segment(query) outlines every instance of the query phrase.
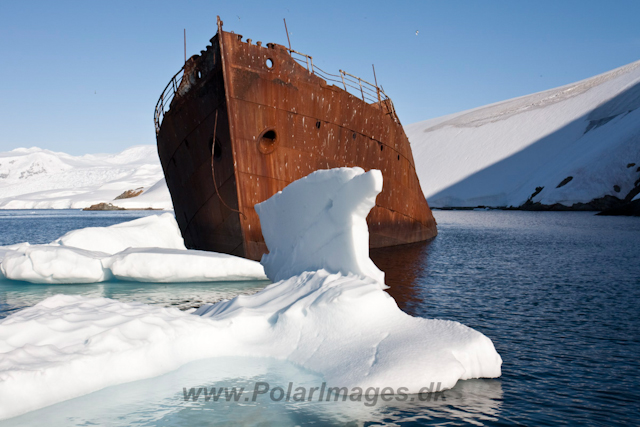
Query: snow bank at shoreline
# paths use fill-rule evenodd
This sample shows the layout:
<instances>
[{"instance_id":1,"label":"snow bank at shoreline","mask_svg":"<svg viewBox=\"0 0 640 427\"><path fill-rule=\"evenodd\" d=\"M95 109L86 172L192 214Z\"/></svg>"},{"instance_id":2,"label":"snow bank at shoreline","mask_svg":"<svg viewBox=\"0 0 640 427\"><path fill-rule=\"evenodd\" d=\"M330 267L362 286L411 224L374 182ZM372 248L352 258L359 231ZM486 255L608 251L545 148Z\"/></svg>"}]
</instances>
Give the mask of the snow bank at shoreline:
<instances>
[{"instance_id":1,"label":"snow bank at shoreline","mask_svg":"<svg viewBox=\"0 0 640 427\"><path fill-rule=\"evenodd\" d=\"M160 375L191 361L218 356L270 357L289 361L323 376L328 382L345 387L391 387L413 393L432 383L441 383L441 389L451 388L461 379L500 376L502 361L488 337L457 322L412 317L400 311L394 299L387 294L377 272L369 269L357 253L365 245L368 234L359 228L381 188L378 172L344 168L317 172L299 181L291 190L295 193L306 185L326 181L340 182L324 195L320 205L313 203L318 196L312 191L300 191L298 203L288 207L296 211L291 214L302 218L312 212L318 215L311 223L299 222L285 241L269 239L267 244L283 244L282 251L294 259L263 258L271 277L305 269L317 259L336 261L328 268L338 272L332 273L322 268L297 274L280 281L255 294L201 307L193 313L138 303L124 303L108 299L58 295L0 320L0 418L7 418L117 384ZM279 197L261 207L261 217L272 218L279 209L277 200L287 200L288 186ZM316 246L314 240L334 235L342 244L339 260L332 258L336 248L330 244ZM290 229L291 223L284 221L272 223L273 238ZM344 218L350 216L356 231L341 228L336 219ZM281 248L275 245L270 251L277 253Z\"/></svg>"}]
</instances>

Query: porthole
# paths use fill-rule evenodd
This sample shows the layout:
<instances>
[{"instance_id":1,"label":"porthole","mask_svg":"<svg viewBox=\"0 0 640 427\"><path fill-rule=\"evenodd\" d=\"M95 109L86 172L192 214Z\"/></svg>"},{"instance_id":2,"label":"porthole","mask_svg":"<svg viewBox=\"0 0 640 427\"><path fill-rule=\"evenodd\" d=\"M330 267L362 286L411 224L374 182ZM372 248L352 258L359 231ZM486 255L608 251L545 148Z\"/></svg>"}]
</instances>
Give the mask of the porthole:
<instances>
[{"instance_id":1,"label":"porthole","mask_svg":"<svg viewBox=\"0 0 640 427\"><path fill-rule=\"evenodd\" d=\"M272 69L274 65L274 63L272 59L268 58L266 60L266 64L267 68Z\"/></svg>"},{"instance_id":2,"label":"porthole","mask_svg":"<svg viewBox=\"0 0 640 427\"><path fill-rule=\"evenodd\" d=\"M277 134L274 129L267 129L259 136L258 141L258 147L261 153L266 154L270 154L276 149L278 141Z\"/></svg>"},{"instance_id":3,"label":"porthole","mask_svg":"<svg viewBox=\"0 0 640 427\"><path fill-rule=\"evenodd\" d=\"M397 159L400 160L400 155L399 156L398 154Z\"/></svg>"},{"instance_id":4,"label":"porthole","mask_svg":"<svg viewBox=\"0 0 640 427\"><path fill-rule=\"evenodd\" d=\"M200 79L202 78L202 74L200 70L198 70L197 73L197 78Z\"/></svg>"},{"instance_id":5,"label":"porthole","mask_svg":"<svg viewBox=\"0 0 640 427\"><path fill-rule=\"evenodd\" d=\"M354 141L356 138L356 134L354 131L353 136Z\"/></svg>"},{"instance_id":6,"label":"porthole","mask_svg":"<svg viewBox=\"0 0 640 427\"><path fill-rule=\"evenodd\" d=\"M380 150L383 151L384 146L381 144L380 146Z\"/></svg>"},{"instance_id":7,"label":"porthole","mask_svg":"<svg viewBox=\"0 0 640 427\"><path fill-rule=\"evenodd\" d=\"M320 129L321 125L321 122L318 120L316 123L316 128L319 129Z\"/></svg>"}]
</instances>

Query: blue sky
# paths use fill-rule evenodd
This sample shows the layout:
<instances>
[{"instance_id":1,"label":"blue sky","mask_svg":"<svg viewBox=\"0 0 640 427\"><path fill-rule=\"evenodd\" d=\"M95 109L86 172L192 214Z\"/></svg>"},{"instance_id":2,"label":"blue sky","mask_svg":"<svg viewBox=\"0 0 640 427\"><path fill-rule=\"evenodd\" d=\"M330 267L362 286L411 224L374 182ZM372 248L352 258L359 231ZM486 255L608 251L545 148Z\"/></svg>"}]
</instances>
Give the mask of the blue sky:
<instances>
[{"instance_id":1,"label":"blue sky","mask_svg":"<svg viewBox=\"0 0 640 427\"><path fill-rule=\"evenodd\" d=\"M187 55L199 53L215 33L216 14L224 19L224 29L258 41L287 44L282 18L287 18L293 49L313 55L315 63L327 71L342 69L372 81L371 63L375 64L378 81L394 102L404 125L578 81L640 59L640 1L470 1L360 2L196 1L186 2L115 0L107 2L75 1L43 1L3 2L0 6L0 77L3 85L0 97L0 151L33 146L75 154L117 152L132 145L155 144L153 109L161 91L183 62L183 28L187 30Z\"/></svg>"}]
</instances>

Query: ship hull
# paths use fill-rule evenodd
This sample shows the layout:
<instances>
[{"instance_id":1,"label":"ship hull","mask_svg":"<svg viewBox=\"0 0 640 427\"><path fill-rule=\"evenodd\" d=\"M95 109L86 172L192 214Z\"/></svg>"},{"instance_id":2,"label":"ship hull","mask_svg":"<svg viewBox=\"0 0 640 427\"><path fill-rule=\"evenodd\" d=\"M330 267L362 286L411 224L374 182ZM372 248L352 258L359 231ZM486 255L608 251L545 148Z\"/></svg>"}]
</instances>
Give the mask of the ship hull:
<instances>
[{"instance_id":1,"label":"ship hull","mask_svg":"<svg viewBox=\"0 0 640 427\"><path fill-rule=\"evenodd\" d=\"M182 81L157 133L158 150L174 205L175 213L187 247L229 253L257 260L267 251L254 207L291 183L318 169L359 166L366 170L379 169L383 172L384 185L368 218L371 247L385 247L428 240L437 234L435 221L420 187L409 142L389 102L369 103L324 80L295 61L283 46L274 45L262 46L242 41L240 35L224 32L220 27L207 50L187 61Z\"/></svg>"}]
</instances>

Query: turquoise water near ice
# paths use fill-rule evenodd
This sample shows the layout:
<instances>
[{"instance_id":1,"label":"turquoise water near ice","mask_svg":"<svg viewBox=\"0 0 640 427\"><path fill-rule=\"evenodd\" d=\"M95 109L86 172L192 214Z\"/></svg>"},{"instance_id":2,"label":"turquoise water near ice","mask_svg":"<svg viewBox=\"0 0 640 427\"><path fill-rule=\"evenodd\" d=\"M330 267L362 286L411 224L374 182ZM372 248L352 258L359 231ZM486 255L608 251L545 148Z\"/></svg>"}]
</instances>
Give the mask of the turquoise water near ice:
<instances>
[{"instance_id":1,"label":"turquoise water near ice","mask_svg":"<svg viewBox=\"0 0 640 427\"><path fill-rule=\"evenodd\" d=\"M116 386L1 422L0 426L37 424L66 425L350 425L637 425L640 418L640 263L640 218L602 217L576 212L434 211L439 227L439 237L428 243L373 251L372 258L386 273L391 293L404 310L415 316L456 320L480 331L491 338L503 359L503 376L497 379L459 381L454 389L433 394L428 401L382 402L369 406L361 402L300 402L264 399L233 402L184 400L184 387L243 387L252 391L257 382L268 382L272 386L321 386L323 377L281 361L256 358L221 358L200 360L160 377ZM240 293L252 293L265 286L266 282L229 282L218 284L141 284L120 282L92 285L38 285L0 280L0 318L57 293L74 293L187 308ZM68 230L93 225L107 225L147 213L93 213L63 211L0 213L0 245L28 240L35 244L51 241Z\"/></svg>"}]
</instances>

